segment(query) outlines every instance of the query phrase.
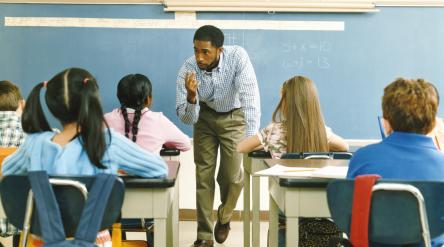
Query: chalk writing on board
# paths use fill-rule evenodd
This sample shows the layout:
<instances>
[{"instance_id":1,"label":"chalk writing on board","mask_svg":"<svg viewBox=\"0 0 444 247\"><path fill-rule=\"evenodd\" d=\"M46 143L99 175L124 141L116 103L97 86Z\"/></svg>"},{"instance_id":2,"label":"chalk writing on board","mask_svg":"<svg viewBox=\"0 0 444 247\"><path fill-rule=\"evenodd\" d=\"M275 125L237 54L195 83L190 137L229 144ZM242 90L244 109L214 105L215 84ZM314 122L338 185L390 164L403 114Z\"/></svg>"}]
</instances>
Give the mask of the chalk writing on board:
<instances>
[{"instance_id":1,"label":"chalk writing on board","mask_svg":"<svg viewBox=\"0 0 444 247\"><path fill-rule=\"evenodd\" d=\"M322 41L308 42L289 42L283 43L281 48L281 52L286 53L287 58L282 61L282 67L286 69L293 68L301 69L306 68L314 68L327 69L331 66L330 62L328 58L329 53L332 51L333 47L332 43L327 41L321 40Z\"/></svg>"},{"instance_id":2,"label":"chalk writing on board","mask_svg":"<svg viewBox=\"0 0 444 247\"><path fill-rule=\"evenodd\" d=\"M223 42L227 45L238 45L244 47L245 47L244 37L244 33L243 31L241 35L237 35L234 33L230 33L226 32L228 33L224 33L225 38L225 42Z\"/></svg>"}]
</instances>

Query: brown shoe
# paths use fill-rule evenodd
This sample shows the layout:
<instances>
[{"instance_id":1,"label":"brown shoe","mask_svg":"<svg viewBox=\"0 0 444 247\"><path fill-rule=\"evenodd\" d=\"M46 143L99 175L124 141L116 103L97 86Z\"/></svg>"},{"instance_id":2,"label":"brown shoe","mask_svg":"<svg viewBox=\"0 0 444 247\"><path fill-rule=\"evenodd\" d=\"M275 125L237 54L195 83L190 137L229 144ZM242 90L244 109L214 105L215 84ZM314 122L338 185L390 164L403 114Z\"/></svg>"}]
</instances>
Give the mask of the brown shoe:
<instances>
[{"instance_id":1,"label":"brown shoe","mask_svg":"<svg viewBox=\"0 0 444 247\"><path fill-rule=\"evenodd\" d=\"M215 227L214 230L214 236L217 243L222 243L227 239L230 229L230 222L228 222L225 224L221 224L219 220L218 219Z\"/></svg>"},{"instance_id":2,"label":"brown shoe","mask_svg":"<svg viewBox=\"0 0 444 247\"><path fill-rule=\"evenodd\" d=\"M213 247L214 245L213 240L199 240L199 239L194 242L193 247Z\"/></svg>"},{"instance_id":3,"label":"brown shoe","mask_svg":"<svg viewBox=\"0 0 444 247\"><path fill-rule=\"evenodd\" d=\"M230 229L230 222L224 223L226 224L221 224L220 219L219 211L221 206L219 206L218 211L218 217L217 222L214 229L214 236L217 243L222 243L227 239Z\"/></svg>"}]
</instances>

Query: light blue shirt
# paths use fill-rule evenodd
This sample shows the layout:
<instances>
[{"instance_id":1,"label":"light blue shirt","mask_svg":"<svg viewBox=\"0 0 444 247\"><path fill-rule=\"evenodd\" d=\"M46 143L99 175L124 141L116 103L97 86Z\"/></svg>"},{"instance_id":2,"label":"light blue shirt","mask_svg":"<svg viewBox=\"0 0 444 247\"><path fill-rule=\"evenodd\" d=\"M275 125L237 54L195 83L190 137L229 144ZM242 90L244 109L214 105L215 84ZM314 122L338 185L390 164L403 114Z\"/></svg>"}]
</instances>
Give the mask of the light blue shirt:
<instances>
[{"instance_id":1,"label":"light blue shirt","mask_svg":"<svg viewBox=\"0 0 444 247\"><path fill-rule=\"evenodd\" d=\"M227 112L236 108L242 108L244 112L245 118L247 124L246 133L248 137L258 132L260 124L260 99L258 86L256 76L254 70L247 53L242 47L236 46L225 46L221 54L218 66L210 72L202 70L198 67L194 56L187 59L180 70L177 79L176 110L179 117L185 124L193 124L197 122L200 108L199 103L201 101L217 112ZM187 92L185 86L185 79L187 72L195 72L198 83L198 92L196 104L190 104L187 100Z\"/></svg>"},{"instance_id":2,"label":"light blue shirt","mask_svg":"<svg viewBox=\"0 0 444 247\"><path fill-rule=\"evenodd\" d=\"M28 135L25 141L16 152L5 159L2 165L2 169L3 175L16 174L22 174L28 171L41 170L45 170L52 175L94 175L98 173L107 173L116 174L120 168L128 173L145 177L163 177L167 175L168 171L165 161L159 155L150 153L145 151L125 137L111 130L111 141L108 137L107 131L105 131L105 136L108 146L102 160L102 164L109 168L103 169L98 168L91 163L78 137L63 147L52 141L56 132L41 132Z\"/></svg>"}]
</instances>

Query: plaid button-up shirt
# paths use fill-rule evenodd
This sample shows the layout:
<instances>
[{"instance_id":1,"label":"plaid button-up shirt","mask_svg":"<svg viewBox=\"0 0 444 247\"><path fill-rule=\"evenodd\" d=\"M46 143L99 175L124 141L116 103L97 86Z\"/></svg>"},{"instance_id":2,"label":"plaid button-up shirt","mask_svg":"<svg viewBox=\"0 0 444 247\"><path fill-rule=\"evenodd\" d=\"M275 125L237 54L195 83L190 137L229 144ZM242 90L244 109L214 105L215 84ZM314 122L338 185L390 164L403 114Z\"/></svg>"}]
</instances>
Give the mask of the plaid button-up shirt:
<instances>
[{"instance_id":1,"label":"plaid button-up shirt","mask_svg":"<svg viewBox=\"0 0 444 247\"><path fill-rule=\"evenodd\" d=\"M21 123L21 119L19 115L14 111L0 111L0 147L17 147L21 145L24 141L26 136L22 128ZM9 223L6 218L0 218L0 237L6 237L20 233L19 230Z\"/></svg>"},{"instance_id":2,"label":"plaid button-up shirt","mask_svg":"<svg viewBox=\"0 0 444 247\"><path fill-rule=\"evenodd\" d=\"M22 128L21 123L21 119L19 115L14 111L0 111L0 147L17 147L21 145L24 141L26 136Z\"/></svg>"}]
</instances>

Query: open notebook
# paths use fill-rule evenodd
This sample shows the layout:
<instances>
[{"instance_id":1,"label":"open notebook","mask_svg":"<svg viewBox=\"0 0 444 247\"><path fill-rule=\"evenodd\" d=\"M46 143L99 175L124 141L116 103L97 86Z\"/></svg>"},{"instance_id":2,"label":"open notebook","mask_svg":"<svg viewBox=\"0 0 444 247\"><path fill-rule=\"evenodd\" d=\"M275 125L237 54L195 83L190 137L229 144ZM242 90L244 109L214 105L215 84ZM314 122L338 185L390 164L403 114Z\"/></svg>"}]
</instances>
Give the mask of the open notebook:
<instances>
[{"instance_id":1,"label":"open notebook","mask_svg":"<svg viewBox=\"0 0 444 247\"><path fill-rule=\"evenodd\" d=\"M347 173L348 167L346 166L326 166L322 168L315 168L293 167L289 167L277 164L265 170L258 171L253 175L258 176L274 176L292 178L292 177L297 178L345 178Z\"/></svg>"}]
</instances>

